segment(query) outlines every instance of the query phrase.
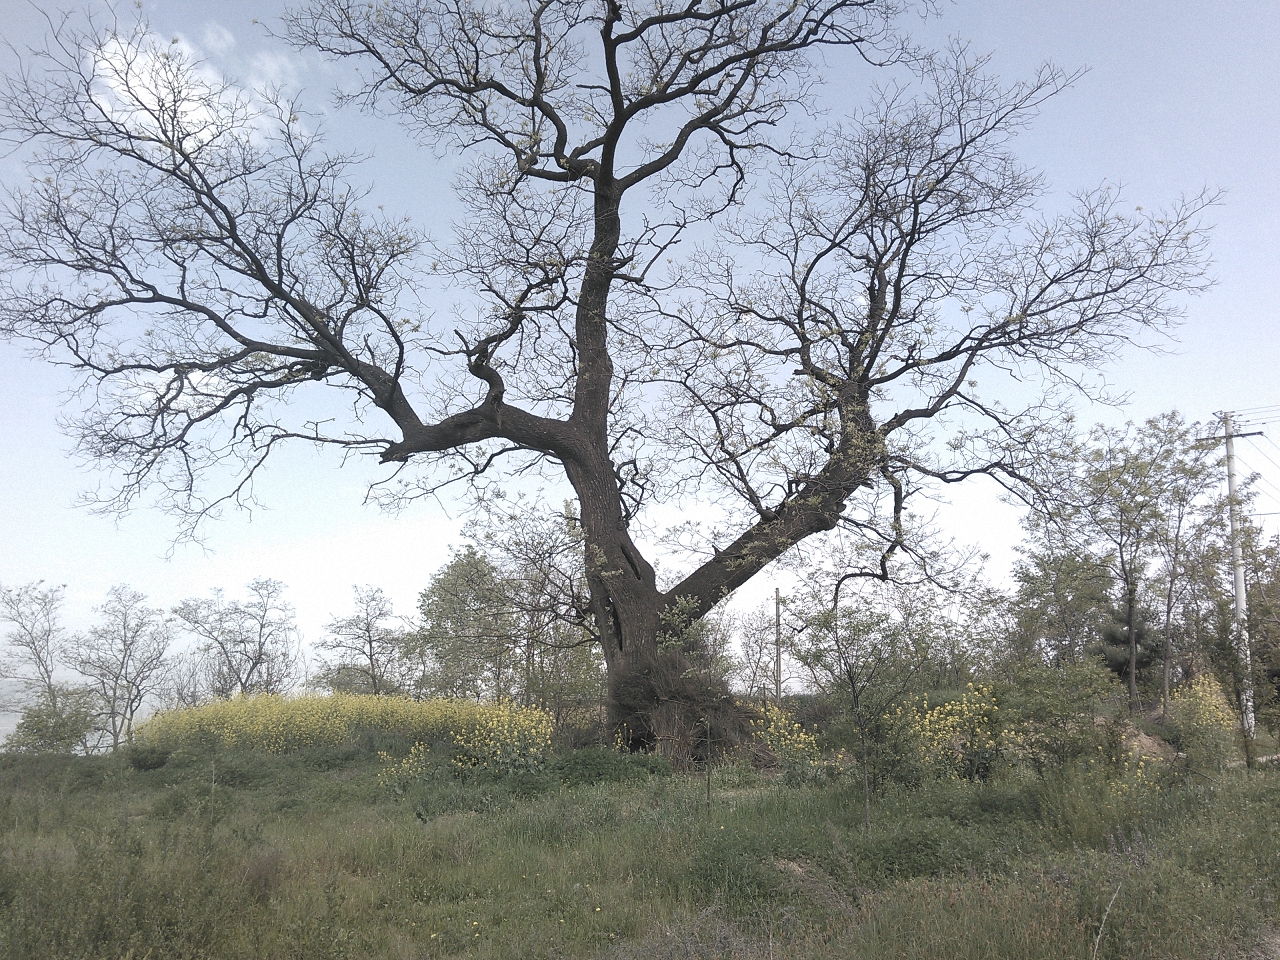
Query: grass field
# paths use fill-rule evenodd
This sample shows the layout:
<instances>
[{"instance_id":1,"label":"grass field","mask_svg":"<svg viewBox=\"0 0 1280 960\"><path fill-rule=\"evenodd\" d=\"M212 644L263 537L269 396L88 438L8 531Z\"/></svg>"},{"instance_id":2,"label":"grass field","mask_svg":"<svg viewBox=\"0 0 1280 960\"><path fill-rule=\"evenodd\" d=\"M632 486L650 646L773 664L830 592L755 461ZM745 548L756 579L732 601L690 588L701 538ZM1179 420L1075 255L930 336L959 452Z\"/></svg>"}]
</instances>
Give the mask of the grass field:
<instances>
[{"instance_id":1,"label":"grass field","mask_svg":"<svg viewBox=\"0 0 1280 960\"><path fill-rule=\"evenodd\" d=\"M546 770L507 775L461 770L443 758L410 784L389 787L376 752L368 744L304 749L288 755L207 747L110 757L0 756L0 956L7 958L403 958L432 957L789 958L1092 958L1155 958L1268 957L1280 892L1280 772L1232 770L1206 777L1159 770L1138 781L1116 781L1083 764L1039 777L1008 774L987 784L941 781L887 790L873 805L871 830L864 829L860 783L838 781L793 787L734 765L714 772L709 809L705 780L598 751L562 756Z\"/></svg>"}]
</instances>

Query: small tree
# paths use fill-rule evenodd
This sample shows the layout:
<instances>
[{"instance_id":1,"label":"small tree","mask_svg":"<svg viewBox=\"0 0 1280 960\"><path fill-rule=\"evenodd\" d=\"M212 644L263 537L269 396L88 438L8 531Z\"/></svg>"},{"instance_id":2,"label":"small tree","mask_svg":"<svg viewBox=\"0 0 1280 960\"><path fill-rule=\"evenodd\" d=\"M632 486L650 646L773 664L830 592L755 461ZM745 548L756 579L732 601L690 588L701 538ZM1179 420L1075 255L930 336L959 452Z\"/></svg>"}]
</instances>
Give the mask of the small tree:
<instances>
[{"instance_id":1,"label":"small tree","mask_svg":"<svg viewBox=\"0 0 1280 960\"><path fill-rule=\"evenodd\" d=\"M100 700L92 691L83 687L67 686L60 689L53 695L46 694L22 710L17 726L4 741L4 749L25 753L88 753L97 747L97 739L93 734L95 722L100 713Z\"/></svg>"},{"instance_id":2,"label":"small tree","mask_svg":"<svg viewBox=\"0 0 1280 960\"><path fill-rule=\"evenodd\" d=\"M131 740L134 721L145 700L154 693L164 674L165 656L171 640L170 627L161 610L145 606L146 596L123 585L117 585L109 591L107 601L97 609L100 621L76 644L75 669L86 679L98 702L98 721L113 750Z\"/></svg>"},{"instance_id":3,"label":"small tree","mask_svg":"<svg viewBox=\"0 0 1280 960\"><path fill-rule=\"evenodd\" d=\"M281 693L297 679L300 652L293 608L283 600L284 585L278 581L259 578L247 585L250 597L247 601L227 601L221 590L213 590L210 599L187 599L173 611L180 624L196 638L208 666L207 677L211 694L219 698L264 693Z\"/></svg>"},{"instance_id":4,"label":"small tree","mask_svg":"<svg viewBox=\"0 0 1280 960\"><path fill-rule=\"evenodd\" d=\"M1258 716L1274 733L1280 730L1280 537L1274 537L1267 543L1254 542L1247 553L1249 594L1248 600L1249 632L1255 653L1256 686L1259 692Z\"/></svg>"},{"instance_id":5,"label":"small tree","mask_svg":"<svg viewBox=\"0 0 1280 960\"><path fill-rule=\"evenodd\" d=\"M1175 614L1191 586L1191 576L1197 565L1196 556L1212 549L1225 533L1224 522L1228 505L1214 494L1220 463L1217 438L1202 439L1203 431L1198 424L1185 425L1175 412L1163 418L1163 425L1176 449L1176 455L1166 467L1168 475L1164 484L1162 520L1155 532L1155 543L1161 566L1158 576L1158 587L1162 602L1162 647L1161 694L1162 716L1166 722L1169 717L1170 687L1174 662Z\"/></svg>"},{"instance_id":6,"label":"small tree","mask_svg":"<svg viewBox=\"0 0 1280 960\"><path fill-rule=\"evenodd\" d=\"M26 584L15 588L0 586L0 626L5 628L6 656L0 663L0 677L17 681L24 699L44 704L56 712L61 693L65 688L58 680L56 674L68 655L72 640L61 624L60 617L65 588L61 586L45 587L42 581Z\"/></svg>"},{"instance_id":7,"label":"small tree","mask_svg":"<svg viewBox=\"0 0 1280 960\"><path fill-rule=\"evenodd\" d=\"M841 602L841 584L839 580L826 598L814 590L804 611L803 628L796 635L795 656L810 673L815 687L846 702L858 736L864 792L864 825L870 830L870 805L873 783L871 746L876 737L876 730L889 707L904 695L930 655L918 636L913 642L907 636L902 622L863 597L853 604Z\"/></svg>"},{"instance_id":8,"label":"small tree","mask_svg":"<svg viewBox=\"0 0 1280 960\"><path fill-rule=\"evenodd\" d=\"M1113 580L1110 570L1088 553L1063 552L1043 543L1034 543L1023 548L1022 557L1013 570L1015 589L1009 605L1013 625L1009 641L1013 660L1031 664L1042 662L1055 666L1084 662L1087 648L1099 642L1110 612Z\"/></svg>"},{"instance_id":9,"label":"small tree","mask_svg":"<svg viewBox=\"0 0 1280 960\"><path fill-rule=\"evenodd\" d=\"M774 601L741 613L726 613L724 625L737 641L737 654L732 672L735 688L749 696L760 700L773 699L780 688L785 691L789 668L794 669L792 653L792 624L789 616L784 628L777 619L777 611ZM778 677L779 640L784 667L782 677ZM779 635L785 629L785 638Z\"/></svg>"},{"instance_id":10,"label":"small tree","mask_svg":"<svg viewBox=\"0 0 1280 960\"><path fill-rule=\"evenodd\" d=\"M381 695L397 692L400 687L397 675L399 654L404 641L404 631L395 619L392 604L378 587L354 587L355 611L348 616L331 620L326 627L326 635L317 645L335 657L324 666L323 675L328 686L353 692Z\"/></svg>"},{"instance_id":11,"label":"small tree","mask_svg":"<svg viewBox=\"0 0 1280 960\"><path fill-rule=\"evenodd\" d=\"M517 623L501 581L501 573L485 555L469 544L439 571L419 597L421 625L416 635L405 640L416 669L419 692L439 696L498 699L511 696L513 680L513 648L516 637Z\"/></svg>"},{"instance_id":12,"label":"small tree","mask_svg":"<svg viewBox=\"0 0 1280 960\"><path fill-rule=\"evenodd\" d=\"M406 642L428 687L480 697L508 696L525 705L539 705L561 719L576 711L585 719L602 701L603 665L589 607L589 594L583 574L581 531L567 504L563 514L548 516L529 512L521 501L488 503L486 513L466 531L471 540L436 576L420 597L421 629Z\"/></svg>"},{"instance_id":13,"label":"small tree","mask_svg":"<svg viewBox=\"0 0 1280 960\"><path fill-rule=\"evenodd\" d=\"M1097 426L1073 449L1043 458L1037 466L1038 481L1028 522L1035 535L1056 553L1086 556L1108 569L1119 592L1117 606L1128 661L1125 667L1131 711L1139 708L1138 674L1143 626L1142 600L1152 565L1162 557L1179 557L1169 571L1167 583L1176 587L1182 562L1181 546L1170 554L1184 519L1173 519L1179 511L1185 512L1209 482L1203 447L1175 412L1118 430Z\"/></svg>"}]
</instances>

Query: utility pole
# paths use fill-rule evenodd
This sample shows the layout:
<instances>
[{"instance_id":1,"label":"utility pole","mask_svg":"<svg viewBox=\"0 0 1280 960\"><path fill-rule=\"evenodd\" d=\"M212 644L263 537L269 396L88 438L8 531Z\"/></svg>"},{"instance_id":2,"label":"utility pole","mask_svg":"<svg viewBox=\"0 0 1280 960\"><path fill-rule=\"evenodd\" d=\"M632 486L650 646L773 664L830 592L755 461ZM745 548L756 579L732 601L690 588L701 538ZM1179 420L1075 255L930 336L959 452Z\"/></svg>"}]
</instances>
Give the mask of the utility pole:
<instances>
[{"instance_id":1,"label":"utility pole","mask_svg":"<svg viewBox=\"0 0 1280 960\"><path fill-rule=\"evenodd\" d=\"M1235 595L1233 639L1240 659L1242 677L1241 682L1240 705L1243 727L1249 740L1256 739L1254 700L1250 649L1246 619L1247 607L1241 537L1238 517L1232 412L1222 413L1225 430L1229 502L1229 513L1234 573L1234 591Z\"/></svg>"},{"instance_id":2,"label":"utility pole","mask_svg":"<svg viewBox=\"0 0 1280 960\"><path fill-rule=\"evenodd\" d=\"M781 627L781 603L780 588L775 587L775 661L774 682L775 704L781 708L782 698L782 650Z\"/></svg>"}]
</instances>

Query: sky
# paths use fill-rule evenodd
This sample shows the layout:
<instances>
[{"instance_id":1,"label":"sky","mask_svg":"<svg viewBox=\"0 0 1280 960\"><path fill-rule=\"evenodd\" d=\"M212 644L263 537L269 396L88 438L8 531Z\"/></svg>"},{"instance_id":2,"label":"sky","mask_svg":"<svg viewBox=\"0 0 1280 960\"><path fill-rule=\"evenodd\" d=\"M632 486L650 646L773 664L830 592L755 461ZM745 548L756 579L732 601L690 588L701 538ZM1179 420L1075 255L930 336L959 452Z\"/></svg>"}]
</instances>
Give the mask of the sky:
<instances>
[{"instance_id":1,"label":"sky","mask_svg":"<svg viewBox=\"0 0 1280 960\"><path fill-rule=\"evenodd\" d=\"M1223 202L1211 212L1215 288L1187 304L1185 323L1159 353L1125 350L1105 371L1110 382L1130 395L1125 407L1080 405L1079 421L1122 425L1177 408L1188 420L1207 420L1220 411L1255 411L1245 419L1266 434L1237 444L1242 473L1259 473L1256 511L1270 532L1280 529L1280 338L1274 291L1280 248L1280 60L1280 22L1274 2L1202 0L978 0L941 4L940 16L911 23L916 40L927 47L963 39L974 52L990 52L994 72L1010 82L1031 76L1043 61L1085 74L1051 103L1015 146L1023 161L1044 171L1056 202L1104 183L1121 185L1127 202L1155 207L1206 187L1224 190ZM0 342L0 585L38 581L66 585L66 621L72 629L86 629L111 585L127 582L163 609L218 587L235 597L256 576L284 581L306 641L318 640L326 622L347 612L353 585L379 585L404 615L459 539L458 510L425 501L392 516L365 502L365 486L381 469L365 462L340 467L335 457L299 446L268 466L256 490L263 507L206 525L201 544L174 544L176 521L149 507L119 518L95 515L75 502L107 479L96 467L76 462L58 421L71 381L65 371L25 355L20 347ZM345 76L340 69L291 50L269 37L276 2L143 2L156 32L179 37L240 80L278 82L302 90L309 109L324 116L334 145L349 141L373 156L356 174L372 183L375 200L395 203L440 234L450 209L446 178L431 174L432 156L412 146L394 125L333 107L327 92ZM995 484L981 478L947 492L951 502L938 506L937 523L957 540L988 553L987 576L998 584L1007 580L1019 538L1018 511L1000 502ZM7 4L3 38L17 50L39 42L47 26L33 5ZM858 105L866 88L827 76L834 107ZM11 157L0 161L0 179L10 185L20 175ZM758 597L773 594L767 572L756 585Z\"/></svg>"}]
</instances>

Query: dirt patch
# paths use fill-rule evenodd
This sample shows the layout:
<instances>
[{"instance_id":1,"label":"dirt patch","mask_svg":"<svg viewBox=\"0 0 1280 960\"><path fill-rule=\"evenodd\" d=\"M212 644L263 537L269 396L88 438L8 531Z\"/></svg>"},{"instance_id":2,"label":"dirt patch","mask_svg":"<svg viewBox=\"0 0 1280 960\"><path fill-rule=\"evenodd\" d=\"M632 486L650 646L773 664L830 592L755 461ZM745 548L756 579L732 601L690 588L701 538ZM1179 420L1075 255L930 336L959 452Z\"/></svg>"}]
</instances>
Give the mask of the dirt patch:
<instances>
[{"instance_id":1,"label":"dirt patch","mask_svg":"<svg viewBox=\"0 0 1280 960\"><path fill-rule=\"evenodd\" d=\"M1136 728L1125 730L1124 739L1125 746L1135 755L1142 758L1155 758L1168 763L1176 758L1176 751L1168 742L1154 737Z\"/></svg>"},{"instance_id":2,"label":"dirt patch","mask_svg":"<svg viewBox=\"0 0 1280 960\"><path fill-rule=\"evenodd\" d=\"M1248 956L1248 960L1280 960L1280 928L1271 927L1265 929L1255 948Z\"/></svg>"}]
</instances>

